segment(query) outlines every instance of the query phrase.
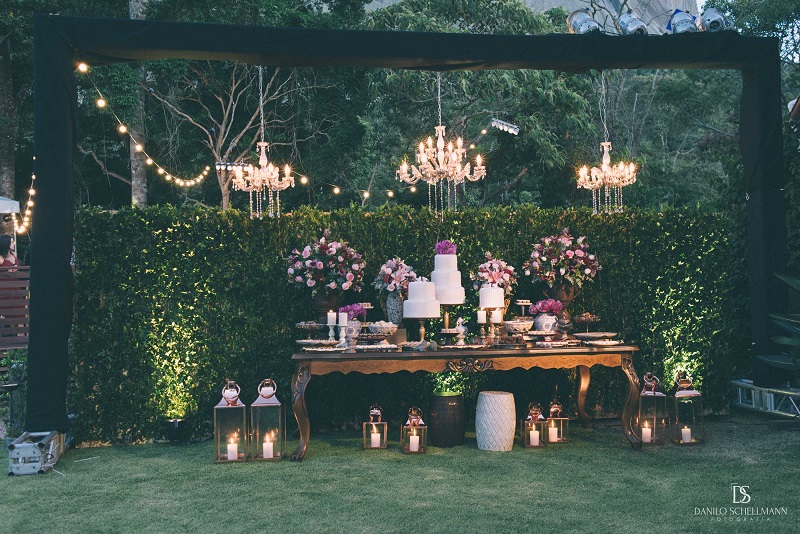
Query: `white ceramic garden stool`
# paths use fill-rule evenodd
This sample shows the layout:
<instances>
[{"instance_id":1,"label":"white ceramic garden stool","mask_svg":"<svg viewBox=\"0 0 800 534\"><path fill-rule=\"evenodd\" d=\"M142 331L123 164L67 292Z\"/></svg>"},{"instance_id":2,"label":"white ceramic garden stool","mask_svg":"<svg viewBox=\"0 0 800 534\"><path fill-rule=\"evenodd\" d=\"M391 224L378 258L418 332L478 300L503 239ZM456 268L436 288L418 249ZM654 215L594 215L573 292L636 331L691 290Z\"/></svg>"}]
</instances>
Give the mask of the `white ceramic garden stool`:
<instances>
[{"instance_id":1,"label":"white ceramic garden stool","mask_svg":"<svg viewBox=\"0 0 800 534\"><path fill-rule=\"evenodd\" d=\"M480 450L501 451L508 451L512 450L515 435L516 419L516 413L513 393L497 391L483 391L479 393L476 411L476 431L477 445Z\"/></svg>"}]
</instances>

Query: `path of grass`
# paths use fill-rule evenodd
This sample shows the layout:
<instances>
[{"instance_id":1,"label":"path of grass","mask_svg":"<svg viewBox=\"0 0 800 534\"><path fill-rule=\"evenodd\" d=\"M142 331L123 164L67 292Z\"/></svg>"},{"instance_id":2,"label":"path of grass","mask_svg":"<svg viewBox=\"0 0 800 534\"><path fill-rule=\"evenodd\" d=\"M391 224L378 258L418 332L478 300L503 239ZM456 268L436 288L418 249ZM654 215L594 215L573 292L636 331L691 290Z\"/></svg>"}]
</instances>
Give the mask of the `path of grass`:
<instances>
[{"instance_id":1,"label":"path of grass","mask_svg":"<svg viewBox=\"0 0 800 534\"><path fill-rule=\"evenodd\" d=\"M594 432L574 428L572 444L536 450L516 448L508 453L478 451L472 435L465 446L448 449L430 449L427 455L403 456L395 446L384 451L360 451L360 435L344 433L313 437L307 459L301 463L214 465L211 441L185 446L153 445L70 450L55 467L66 476L55 473L40 476L4 477L0 483L0 532L202 532L225 533L344 532L350 533L507 532L800 532L800 432L770 432L765 420L745 413L707 424L710 440L705 446L686 448L666 446L635 453L626 444L616 423L599 423ZM695 514L695 508L731 508L731 483L750 485L751 507L787 507L789 516L771 517L771 521L715 521ZM7 463L6 453L0 453L0 462Z\"/></svg>"}]
</instances>

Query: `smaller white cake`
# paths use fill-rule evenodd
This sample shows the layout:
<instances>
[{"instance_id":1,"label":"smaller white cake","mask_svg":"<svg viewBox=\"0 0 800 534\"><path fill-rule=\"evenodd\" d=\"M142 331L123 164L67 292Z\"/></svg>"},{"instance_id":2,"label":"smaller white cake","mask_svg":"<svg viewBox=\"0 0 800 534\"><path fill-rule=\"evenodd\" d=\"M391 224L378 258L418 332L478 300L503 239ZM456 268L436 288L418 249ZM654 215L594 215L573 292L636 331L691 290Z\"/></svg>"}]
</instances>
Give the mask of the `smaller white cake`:
<instances>
[{"instance_id":1,"label":"smaller white cake","mask_svg":"<svg viewBox=\"0 0 800 534\"><path fill-rule=\"evenodd\" d=\"M431 281L436 285L436 298L444 305L456 305L465 303L465 291L461 283L461 274L457 267L457 255L453 254L437 254L435 257L435 268L431 275Z\"/></svg>"},{"instance_id":2,"label":"smaller white cake","mask_svg":"<svg viewBox=\"0 0 800 534\"><path fill-rule=\"evenodd\" d=\"M440 317L440 304L435 295L436 290L435 286L432 282L424 281L409 282L409 297L403 304L403 316L410 319L419 318L419 319L436 318Z\"/></svg>"},{"instance_id":3,"label":"smaller white cake","mask_svg":"<svg viewBox=\"0 0 800 534\"><path fill-rule=\"evenodd\" d=\"M491 285L483 285L479 292L479 306L482 308L503 308L505 304L504 299L505 294L503 288Z\"/></svg>"}]
</instances>

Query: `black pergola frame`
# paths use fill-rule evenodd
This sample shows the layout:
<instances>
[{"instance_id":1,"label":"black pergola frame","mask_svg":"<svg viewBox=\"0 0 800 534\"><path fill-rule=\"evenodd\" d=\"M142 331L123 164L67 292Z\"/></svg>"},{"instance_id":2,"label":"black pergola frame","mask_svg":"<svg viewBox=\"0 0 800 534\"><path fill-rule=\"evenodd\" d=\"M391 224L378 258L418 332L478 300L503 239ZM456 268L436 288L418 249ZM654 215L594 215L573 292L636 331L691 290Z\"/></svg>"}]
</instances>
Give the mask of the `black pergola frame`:
<instances>
[{"instance_id":1,"label":"black pergola frame","mask_svg":"<svg viewBox=\"0 0 800 534\"><path fill-rule=\"evenodd\" d=\"M68 340L72 321L73 277L70 265L74 227L73 174L76 121L75 65L79 60L94 64L174 58L239 61L272 66L332 66L440 70L527 69L584 72L591 69L702 68L741 70L743 77L740 134L746 200L752 339L755 351L767 352L771 329L768 312L785 308L786 294L772 273L786 271L787 262L782 145L779 42L776 38L746 37L733 32L683 34L666 36L610 36L595 32L585 35L560 34L537 36L275 28L269 27L69 17L37 15L34 22L34 142L38 216L33 218L31 234L31 307L26 431L67 430L66 397L68 371Z\"/></svg>"}]
</instances>

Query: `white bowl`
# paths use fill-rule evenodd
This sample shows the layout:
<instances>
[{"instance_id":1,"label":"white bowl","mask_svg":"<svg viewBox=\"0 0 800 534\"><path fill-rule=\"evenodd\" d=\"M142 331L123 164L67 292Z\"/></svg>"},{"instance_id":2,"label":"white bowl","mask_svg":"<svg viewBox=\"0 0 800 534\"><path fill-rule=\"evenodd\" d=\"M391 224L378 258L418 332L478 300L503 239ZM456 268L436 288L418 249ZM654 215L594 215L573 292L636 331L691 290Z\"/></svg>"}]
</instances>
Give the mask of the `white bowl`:
<instances>
[{"instance_id":1,"label":"white bowl","mask_svg":"<svg viewBox=\"0 0 800 534\"><path fill-rule=\"evenodd\" d=\"M379 322L370 324L369 331L374 334L380 334L390 336L396 332L398 328L398 325L388 322Z\"/></svg>"},{"instance_id":2,"label":"white bowl","mask_svg":"<svg viewBox=\"0 0 800 534\"><path fill-rule=\"evenodd\" d=\"M534 323L533 319L519 319L511 321L505 321L504 324L506 331L510 334L520 334L528 332L532 328Z\"/></svg>"}]
</instances>

